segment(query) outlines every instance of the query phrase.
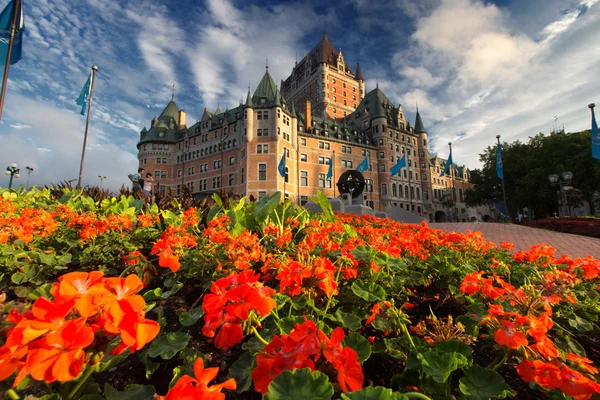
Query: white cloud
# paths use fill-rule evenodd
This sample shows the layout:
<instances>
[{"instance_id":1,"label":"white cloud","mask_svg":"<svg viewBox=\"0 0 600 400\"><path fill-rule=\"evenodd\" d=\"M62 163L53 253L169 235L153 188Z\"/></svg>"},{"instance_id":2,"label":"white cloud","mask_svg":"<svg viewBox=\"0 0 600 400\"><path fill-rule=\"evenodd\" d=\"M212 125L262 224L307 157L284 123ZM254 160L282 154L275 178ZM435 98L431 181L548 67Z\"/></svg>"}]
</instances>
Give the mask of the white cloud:
<instances>
[{"instance_id":1,"label":"white cloud","mask_svg":"<svg viewBox=\"0 0 600 400\"><path fill-rule=\"evenodd\" d=\"M405 66L401 69L400 73L404 78L410 80L413 85L419 87L431 88L437 86L445 80L441 77L434 77L428 69L422 66L415 67Z\"/></svg>"}]
</instances>

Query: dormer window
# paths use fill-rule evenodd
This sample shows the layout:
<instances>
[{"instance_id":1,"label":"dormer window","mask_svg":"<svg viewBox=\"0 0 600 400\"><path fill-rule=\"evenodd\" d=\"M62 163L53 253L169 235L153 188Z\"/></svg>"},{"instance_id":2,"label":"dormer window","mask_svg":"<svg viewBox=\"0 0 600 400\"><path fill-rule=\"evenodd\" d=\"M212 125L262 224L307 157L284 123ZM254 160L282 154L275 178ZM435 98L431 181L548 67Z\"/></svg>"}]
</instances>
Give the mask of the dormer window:
<instances>
[{"instance_id":1,"label":"dormer window","mask_svg":"<svg viewBox=\"0 0 600 400\"><path fill-rule=\"evenodd\" d=\"M261 98L260 100L260 104L266 104L266 98Z\"/></svg>"},{"instance_id":2,"label":"dormer window","mask_svg":"<svg viewBox=\"0 0 600 400\"><path fill-rule=\"evenodd\" d=\"M163 137L164 135L164 131L159 131L159 137Z\"/></svg>"},{"instance_id":3,"label":"dormer window","mask_svg":"<svg viewBox=\"0 0 600 400\"><path fill-rule=\"evenodd\" d=\"M223 119L219 119L219 124L222 124L223 123Z\"/></svg>"}]
</instances>

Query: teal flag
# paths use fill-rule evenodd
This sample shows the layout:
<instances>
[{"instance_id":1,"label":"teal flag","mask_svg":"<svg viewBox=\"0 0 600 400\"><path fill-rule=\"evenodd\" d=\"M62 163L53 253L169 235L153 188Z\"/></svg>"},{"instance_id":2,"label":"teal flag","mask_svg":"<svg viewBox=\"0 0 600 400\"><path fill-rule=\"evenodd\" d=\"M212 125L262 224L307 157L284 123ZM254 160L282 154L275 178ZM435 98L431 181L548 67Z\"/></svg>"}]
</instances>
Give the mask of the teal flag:
<instances>
[{"instance_id":1,"label":"teal flag","mask_svg":"<svg viewBox=\"0 0 600 400\"><path fill-rule=\"evenodd\" d=\"M11 0L0 14L0 65L5 65L8 52L8 48L14 13L16 12L17 16L11 56L10 61L10 65L17 63L22 57L22 46L24 26L24 21L21 1L15 11L17 0Z\"/></svg>"},{"instance_id":2,"label":"teal flag","mask_svg":"<svg viewBox=\"0 0 600 400\"><path fill-rule=\"evenodd\" d=\"M333 170L333 164L334 162L332 158L330 161L328 170L326 178L328 180L332 178Z\"/></svg>"},{"instance_id":3,"label":"teal flag","mask_svg":"<svg viewBox=\"0 0 600 400\"><path fill-rule=\"evenodd\" d=\"M80 94L76 101L77 105L81 106L81 110L80 113L81 115L85 115L85 108L90 96L91 90L92 71L90 74L83 88L82 89Z\"/></svg>"},{"instance_id":4,"label":"teal flag","mask_svg":"<svg viewBox=\"0 0 600 400\"><path fill-rule=\"evenodd\" d=\"M450 148L450 153L444 169L441 174L440 177L442 177L447 173L448 173L453 162L452 159L452 151Z\"/></svg>"},{"instance_id":5,"label":"teal flag","mask_svg":"<svg viewBox=\"0 0 600 400\"><path fill-rule=\"evenodd\" d=\"M501 146L499 141L497 147L496 167L497 176L501 179L503 179L503 166L501 154Z\"/></svg>"},{"instance_id":6,"label":"teal flag","mask_svg":"<svg viewBox=\"0 0 600 400\"><path fill-rule=\"evenodd\" d=\"M358 166L355 170L361 173L362 173L368 170L369 168L369 162L368 155Z\"/></svg>"},{"instance_id":7,"label":"teal flag","mask_svg":"<svg viewBox=\"0 0 600 400\"><path fill-rule=\"evenodd\" d=\"M591 108L592 112L592 127L591 131L592 141L592 157L598 159L600 159L600 133L598 129L598 126L596 121L594 112L594 108L593 107Z\"/></svg>"},{"instance_id":8,"label":"teal flag","mask_svg":"<svg viewBox=\"0 0 600 400\"><path fill-rule=\"evenodd\" d=\"M390 168L390 177L391 177L399 173L402 168L406 167L406 155L403 155L403 156L395 165Z\"/></svg>"},{"instance_id":9,"label":"teal flag","mask_svg":"<svg viewBox=\"0 0 600 400\"><path fill-rule=\"evenodd\" d=\"M286 156L286 151L284 148L284 151L282 155L282 157L278 166L278 170L280 175L285 178L286 160L285 162Z\"/></svg>"}]
</instances>

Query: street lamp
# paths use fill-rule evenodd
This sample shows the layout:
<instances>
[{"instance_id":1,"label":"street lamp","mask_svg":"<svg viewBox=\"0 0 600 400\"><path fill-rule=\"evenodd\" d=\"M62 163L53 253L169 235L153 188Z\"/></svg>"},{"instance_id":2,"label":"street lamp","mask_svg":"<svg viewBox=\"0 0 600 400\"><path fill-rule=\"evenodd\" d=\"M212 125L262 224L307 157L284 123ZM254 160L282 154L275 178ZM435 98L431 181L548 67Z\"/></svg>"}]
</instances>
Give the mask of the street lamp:
<instances>
[{"instance_id":1,"label":"street lamp","mask_svg":"<svg viewBox=\"0 0 600 400\"><path fill-rule=\"evenodd\" d=\"M554 174L548 175L548 179L553 186L558 185L560 189L559 208L559 215L560 213L560 208L565 207L567 213L565 213L563 209L563 215L566 214L571 217L570 210L568 206L568 200L565 191L573 188L569 185L571 182L573 177L573 173L566 171L560 175Z\"/></svg>"},{"instance_id":2,"label":"street lamp","mask_svg":"<svg viewBox=\"0 0 600 400\"><path fill-rule=\"evenodd\" d=\"M9 185L9 189L13 188L12 187L13 177L18 178L19 178L20 169L18 168L16 163L12 163L11 165L7 167L5 171L5 175L10 176Z\"/></svg>"},{"instance_id":3,"label":"street lamp","mask_svg":"<svg viewBox=\"0 0 600 400\"><path fill-rule=\"evenodd\" d=\"M98 177L101 181L101 190L103 190L103 180L107 178L107 176L98 175Z\"/></svg>"},{"instance_id":4,"label":"street lamp","mask_svg":"<svg viewBox=\"0 0 600 400\"><path fill-rule=\"evenodd\" d=\"M34 171L34 169L28 166L26 166L26 170L28 171L27 186L27 189L29 189L30 174Z\"/></svg>"}]
</instances>

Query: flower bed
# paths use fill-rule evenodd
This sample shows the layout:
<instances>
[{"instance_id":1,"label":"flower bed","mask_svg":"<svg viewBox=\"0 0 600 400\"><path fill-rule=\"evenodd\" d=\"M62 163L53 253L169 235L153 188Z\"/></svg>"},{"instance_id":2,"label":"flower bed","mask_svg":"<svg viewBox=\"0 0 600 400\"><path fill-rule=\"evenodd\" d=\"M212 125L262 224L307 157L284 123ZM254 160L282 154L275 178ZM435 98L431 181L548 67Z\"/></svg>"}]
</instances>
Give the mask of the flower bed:
<instances>
[{"instance_id":1,"label":"flower bed","mask_svg":"<svg viewBox=\"0 0 600 400\"><path fill-rule=\"evenodd\" d=\"M597 333L600 261L590 258L555 258L553 249L545 244L511 255L508 242L498 248L475 233L447 233L421 225L408 225L382 219L333 214L322 194L317 199L325 213L313 216L302 208L280 203L279 194L245 205L243 201L224 203L216 196L213 209L160 210L132 198L106 199L99 203L74 191L66 191L58 203L47 191L19 193L4 191L0 197L0 247L2 270L0 381L9 398L78 399L261 399L476 399L517 398L588 399L600 392L595 365L600 361Z\"/></svg>"},{"instance_id":2,"label":"flower bed","mask_svg":"<svg viewBox=\"0 0 600 400\"><path fill-rule=\"evenodd\" d=\"M545 229L560 232L586 236L600 238L600 218L586 218L564 217L559 218L550 218L529 222L525 222L524 225L536 228Z\"/></svg>"}]
</instances>

